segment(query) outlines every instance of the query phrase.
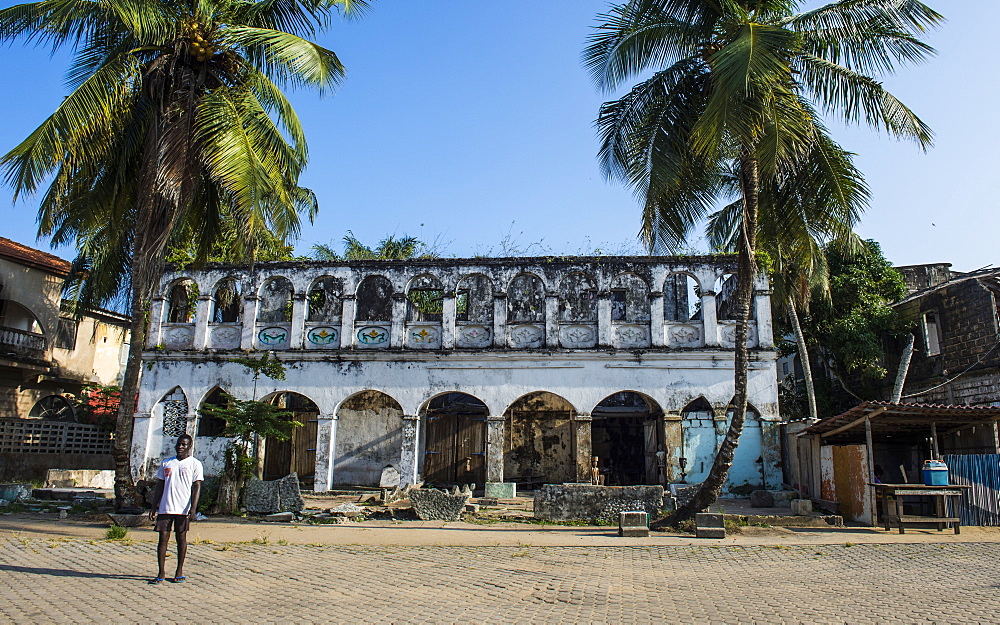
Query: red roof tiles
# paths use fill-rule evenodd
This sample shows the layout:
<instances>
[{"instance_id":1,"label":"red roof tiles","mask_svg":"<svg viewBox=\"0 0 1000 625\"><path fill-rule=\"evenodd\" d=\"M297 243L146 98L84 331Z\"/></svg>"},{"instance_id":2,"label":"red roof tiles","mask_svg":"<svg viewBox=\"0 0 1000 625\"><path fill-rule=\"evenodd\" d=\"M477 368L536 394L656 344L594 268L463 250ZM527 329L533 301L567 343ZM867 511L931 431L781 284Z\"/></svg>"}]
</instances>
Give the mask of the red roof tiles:
<instances>
[{"instance_id":1,"label":"red roof tiles","mask_svg":"<svg viewBox=\"0 0 1000 625\"><path fill-rule=\"evenodd\" d=\"M72 264L54 255L27 246L5 238L0 237L0 257L31 267L44 270L60 276L68 275Z\"/></svg>"}]
</instances>

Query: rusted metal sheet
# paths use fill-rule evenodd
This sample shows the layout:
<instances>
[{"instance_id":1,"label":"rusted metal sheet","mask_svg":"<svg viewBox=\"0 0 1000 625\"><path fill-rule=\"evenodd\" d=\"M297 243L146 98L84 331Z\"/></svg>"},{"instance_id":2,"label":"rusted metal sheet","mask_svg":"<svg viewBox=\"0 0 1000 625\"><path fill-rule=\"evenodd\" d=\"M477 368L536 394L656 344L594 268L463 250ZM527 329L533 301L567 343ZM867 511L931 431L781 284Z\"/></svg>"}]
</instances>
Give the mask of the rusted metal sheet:
<instances>
[{"instance_id":1,"label":"rusted metal sheet","mask_svg":"<svg viewBox=\"0 0 1000 625\"><path fill-rule=\"evenodd\" d=\"M833 477L835 484L835 499L838 503L838 512L845 518L856 521L870 523L871 519L868 490L867 450L864 445L849 445L832 447Z\"/></svg>"}]
</instances>

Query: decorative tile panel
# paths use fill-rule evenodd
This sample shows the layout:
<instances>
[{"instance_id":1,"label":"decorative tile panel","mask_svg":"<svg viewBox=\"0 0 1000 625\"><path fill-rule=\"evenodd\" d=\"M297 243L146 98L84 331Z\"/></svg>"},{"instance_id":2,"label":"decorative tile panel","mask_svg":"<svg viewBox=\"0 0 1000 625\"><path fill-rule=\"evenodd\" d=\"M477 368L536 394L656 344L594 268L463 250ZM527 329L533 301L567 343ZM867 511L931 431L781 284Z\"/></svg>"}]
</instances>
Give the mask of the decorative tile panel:
<instances>
[{"instance_id":1,"label":"decorative tile panel","mask_svg":"<svg viewBox=\"0 0 1000 625\"><path fill-rule=\"evenodd\" d=\"M186 400L183 396L179 399L168 399L163 401L163 435L171 437L177 437L187 432L188 410L188 405Z\"/></svg>"},{"instance_id":2,"label":"decorative tile panel","mask_svg":"<svg viewBox=\"0 0 1000 625\"><path fill-rule=\"evenodd\" d=\"M667 329L667 344L669 347L682 348L690 348L701 347L703 344L701 327L693 324L668 324Z\"/></svg>"},{"instance_id":3,"label":"decorative tile panel","mask_svg":"<svg viewBox=\"0 0 1000 625\"><path fill-rule=\"evenodd\" d=\"M290 344L290 328L279 326L268 326L257 331L257 340L262 349L288 349Z\"/></svg>"},{"instance_id":4,"label":"decorative tile panel","mask_svg":"<svg viewBox=\"0 0 1000 625\"><path fill-rule=\"evenodd\" d=\"M541 348L544 342L545 332L543 326L534 324L524 324L511 327L508 334L510 347L523 349L528 348Z\"/></svg>"},{"instance_id":5,"label":"decorative tile panel","mask_svg":"<svg viewBox=\"0 0 1000 625\"><path fill-rule=\"evenodd\" d=\"M242 326L238 325L220 325L211 329L210 336L209 347L213 349L221 349L228 350L240 348L241 342Z\"/></svg>"},{"instance_id":6,"label":"decorative tile panel","mask_svg":"<svg viewBox=\"0 0 1000 625\"><path fill-rule=\"evenodd\" d=\"M727 323L719 325L720 339L720 346L727 348L731 348L735 347L736 327L737 323ZM752 321L748 324L747 331L747 346L752 348L756 346L756 323Z\"/></svg>"},{"instance_id":7,"label":"decorative tile panel","mask_svg":"<svg viewBox=\"0 0 1000 625\"><path fill-rule=\"evenodd\" d=\"M305 337L305 344L308 349L338 349L340 346L340 329L329 325L321 325L306 328Z\"/></svg>"},{"instance_id":8,"label":"decorative tile panel","mask_svg":"<svg viewBox=\"0 0 1000 625\"><path fill-rule=\"evenodd\" d=\"M492 330L488 326L480 325L460 325L457 330L456 341L458 347L465 348L488 348L492 343Z\"/></svg>"},{"instance_id":9,"label":"decorative tile panel","mask_svg":"<svg viewBox=\"0 0 1000 625\"><path fill-rule=\"evenodd\" d=\"M565 348L578 349L594 347L597 343L597 339L598 333L596 324L573 324L571 325L562 325L560 329L560 345Z\"/></svg>"},{"instance_id":10,"label":"decorative tile panel","mask_svg":"<svg viewBox=\"0 0 1000 625\"><path fill-rule=\"evenodd\" d=\"M193 344L194 329L192 324L174 325L169 326L164 323L163 338L163 344L168 349L191 349Z\"/></svg>"},{"instance_id":11,"label":"decorative tile panel","mask_svg":"<svg viewBox=\"0 0 1000 625\"><path fill-rule=\"evenodd\" d=\"M419 349L437 349L441 347L441 329L439 324L416 324L412 323L407 325L406 336L406 343L407 347Z\"/></svg>"},{"instance_id":12,"label":"decorative tile panel","mask_svg":"<svg viewBox=\"0 0 1000 625\"><path fill-rule=\"evenodd\" d=\"M639 324L615 324L614 329L614 346L618 348L629 349L645 348L650 346L650 335L648 326Z\"/></svg>"},{"instance_id":13,"label":"decorative tile panel","mask_svg":"<svg viewBox=\"0 0 1000 625\"><path fill-rule=\"evenodd\" d=\"M362 348L389 348L390 325L364 325L356 330L357 347Z\"/></svg>"}]
</instances>

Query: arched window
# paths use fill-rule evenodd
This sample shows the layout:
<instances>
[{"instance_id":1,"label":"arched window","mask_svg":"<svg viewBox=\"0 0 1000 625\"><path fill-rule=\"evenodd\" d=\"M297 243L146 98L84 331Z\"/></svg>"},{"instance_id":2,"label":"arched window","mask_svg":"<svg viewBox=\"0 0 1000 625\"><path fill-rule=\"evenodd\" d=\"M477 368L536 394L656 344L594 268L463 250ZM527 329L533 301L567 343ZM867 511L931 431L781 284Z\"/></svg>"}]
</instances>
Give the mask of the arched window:
<instances>
[{"instance_id":1,"label":"arched window","mask_svg":"<svg viewBox=\"0 0 1000 625\"><path fill-rule=\"evenodd\" d=\"M212 323L237 323L241 322L242 306L242 294L239 282L230 278L220 281L216 287L213 300L213 306Z\"/></svg>"},{"instance_id":2,"label":"arched window","mask_svg":"<svg viewBox=\"0 0 1000 625\"><path fill-rule=\"evenodd\" d=\"M199 414L197 436L202 437L217 437L223 435L226 425L225 419L215 414L205 411L205 408L226 408L230 406L231 402L231 397L220 388L216 388L203 400Z\"/></svg>"},{"instance_id":3,"label":"arched window","mask_svg":"<svg viewBox=\"0 0 1000 625\"><path fill-rule=\"evenodd\" d=\"M316 281L311 288L308 295L308 304L307 321L325 323L333 322L340 319L342 312L342 302L343 284L341 280L331 277L323 277Z\"/></svg>"},{"instance_id":4,"label":"arched window","mask_svg":"<svg viewBox=\"0 0 1000 625\"><path fill-rule=\"evenodd\" d=\"M566 276L560 284L559 317L560 321L577 322L597 322L597 293L596 282L587 274L580 272L574 272Z\"/></svg>"},{"instance_id":5,"label":"arched window","mask_svg":"<svg viewBox=\"0 0 1000 625\"><path fill-rule=\"evenodd\" d=\"M191 280L182 280L171 287L168 296L168 308L166 322L171 323L193 323L196 312L198 292L198 286Z\"/></svg>"},{"instance_id":6,"label":"arched window","mask_svg":"<svg viewBox=\"0 0 1000 625\"><path fill-rule=\"evenodd\" d=\"M421 275L412 280L407 291L407 321L441 321L443 310L444 291L441 281L433 275Z\"/></svg>"},{"instance_id":7,"label":"arched window","mask_svg":"<svg viewBox=\"0 0 1000 625\"><path fill-rule=\"evenodd\" d=\"M373 275L365 278L358 287L356 321L390 321L392 317L392 300L393 288L391 282L383 276Z\"/></svg>"},{"instance_id":8,"label":"arched window","mask_svg":"<svg viewBox=\"0 0 1000 625\"><path fill-rule=\"evenodd\" d=\"M545 291L543 282L536 276L529 274L521 274L513 279L510 284L507 295L508 309L508 323L512 324L527 323L540 323L545 321Z\"/></svg>"},{"instance_id":9,"label":"arched window","mask_svg":"<svg viewBox=\"0 0 1000 625\"><path fill-rule=\"evenodd\" d=\"M258 321L265 323L286 323L291 321L293 288L291 283L287 278L281 277L269 279L261 288Z\"/></svg>"},{"instance_id":10,"label":"arched window","mask_svg":"<svg viewBox=\"0 0 1000 625\"><path fill-rule=\"evenodd\" d=\"M685 273L676 273L671 275L666 279L664 287L664 317L666 321L684 322L701 319L701 290L697 281L693 276Z\"/></svg>"},{"instance_id":11,"label":"arched window","mask_svg":"<svg viewBox=\"0 0 1000 625\"><path fill-rule=\"evenodd\" d=\"M646 282L641 278L633 274L623 274L612 280L611 289L612 320L627 322L646 322L650 320L649 288Z\"/></svg>"}]
</instances>

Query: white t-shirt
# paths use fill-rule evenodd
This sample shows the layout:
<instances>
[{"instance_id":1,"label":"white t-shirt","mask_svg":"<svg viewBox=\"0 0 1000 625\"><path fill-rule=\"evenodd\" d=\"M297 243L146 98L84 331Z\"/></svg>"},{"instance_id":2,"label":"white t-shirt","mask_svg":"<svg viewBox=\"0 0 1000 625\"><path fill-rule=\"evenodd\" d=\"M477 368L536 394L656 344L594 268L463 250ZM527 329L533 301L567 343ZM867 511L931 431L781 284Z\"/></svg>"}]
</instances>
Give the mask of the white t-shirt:
<instances>
[{"instance_id":1,"label":"white t-shirt","mask_svg":"<svg viewBox=\"0 0 1000 625\"><path fill-rule=\"evenodd\" d=\"M174 456L163 462L157 471L156 478L164 480L163 494L159 504L158 514L188 514L190 510L192 485L196 482L204 480L202 462L190 456L180 461Z\"/></svg>"}]
</instances>

